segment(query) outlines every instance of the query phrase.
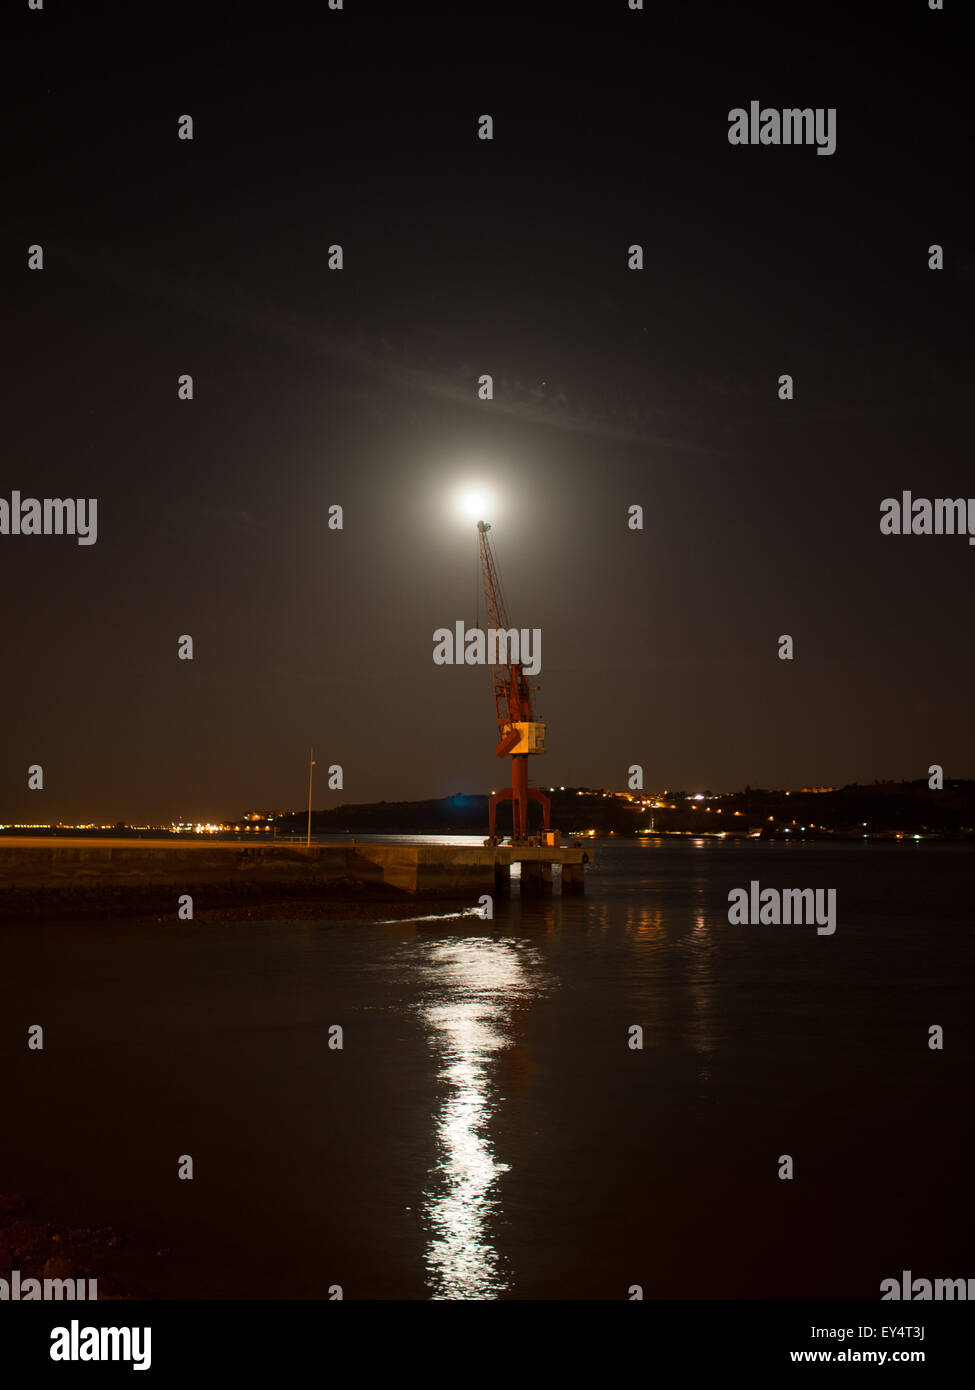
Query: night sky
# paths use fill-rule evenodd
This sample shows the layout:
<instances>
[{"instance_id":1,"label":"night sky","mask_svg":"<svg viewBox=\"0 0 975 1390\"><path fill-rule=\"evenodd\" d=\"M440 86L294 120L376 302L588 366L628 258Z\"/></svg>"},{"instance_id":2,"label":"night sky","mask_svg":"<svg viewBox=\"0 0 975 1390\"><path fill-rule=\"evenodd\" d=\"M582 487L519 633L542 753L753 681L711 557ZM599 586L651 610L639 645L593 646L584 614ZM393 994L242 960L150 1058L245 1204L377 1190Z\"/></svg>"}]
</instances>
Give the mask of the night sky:
<instances>
[{"instance_id":1,"label":"night sky","mask_svg":"<svg viewBox=\"0 0 975 1390\"><path fill-rule=\"evenodd\" d=\"M0 820L218 819L305 802L308 748L345 770L341 793L317 783L315 806L484 792L503 784L488 671L433 665L433 630L482 619L475 528L452 508L459 487L482 483L495 495L492 526L513 625L542 628L541 713L550 751L528 768L536 783L624 787L628 765L642 763L648 788L791 787L887 777L975 776L971 602L975 552L964 537L882 537L879 506L886 496L975 497L971 459L972 284L970 76L958 2L882 4L857 20L845 0L775 6L578 4L435 5L346 0L346 5L48 4L41 13L9 7L2 242L6 406L0 495L98 497L98 541L0 535L3 635ZM837 149L731 146L727 112L756 99L767 107L836 107ZM44 271L27 270L27 246L44 245ZM40 763L46 790L27 791L27 766ZM480 374L493 374L495 400L476 399ZM930 244L944 245L945 270L928 270ZM644 271L626 268L631 243L644 246ZM627 507L644 507L644 531L627 529ZM777 659L782 633L795 638L795 661ZM180 374L194 376L193 402L177 399ZM780 374L795 377L795 400L778 399ZM194 660L177 659L179 635L193 635ZM330 244L343 245L345 268L328 271ZM193 115L194 140L176 138L180 115ZM493 142L476 138L483 113L494 116ZM329 505L344 507L344 530L328 529Z\"/></svg>"}]
</instances>

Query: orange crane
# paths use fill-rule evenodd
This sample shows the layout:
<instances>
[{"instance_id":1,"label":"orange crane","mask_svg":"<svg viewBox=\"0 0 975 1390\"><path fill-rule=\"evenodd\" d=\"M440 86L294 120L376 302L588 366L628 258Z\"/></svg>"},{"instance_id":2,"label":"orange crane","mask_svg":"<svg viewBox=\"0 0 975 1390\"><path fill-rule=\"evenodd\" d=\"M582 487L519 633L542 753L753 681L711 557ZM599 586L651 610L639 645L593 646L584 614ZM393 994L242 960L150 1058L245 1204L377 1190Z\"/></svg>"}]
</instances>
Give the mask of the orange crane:
<instances>
[{"instance_id":1,"label":"orange crane","mask_svg":"<svg viewBox=\"0 0 975 1390\"><path fill-rule=\"evenodd\" d=\"M521 662L493 665L492 672L499 740L495 751L498 757L512 756L512 785L492 793L489 800L489 843L496 843L495 828L498 803L509 799L512 803L512 843L524 843L528 838L528 801L537 801L542 807L545 831L550 828L550 799L539 790L528 786L527 760L529 755L545 752L545 725L534 718L530 685ZM507 609L492 547L488 539L489 523L477 522L487 625L499 632L508 632L510 628Z\"/></svg>"}]
</instances>

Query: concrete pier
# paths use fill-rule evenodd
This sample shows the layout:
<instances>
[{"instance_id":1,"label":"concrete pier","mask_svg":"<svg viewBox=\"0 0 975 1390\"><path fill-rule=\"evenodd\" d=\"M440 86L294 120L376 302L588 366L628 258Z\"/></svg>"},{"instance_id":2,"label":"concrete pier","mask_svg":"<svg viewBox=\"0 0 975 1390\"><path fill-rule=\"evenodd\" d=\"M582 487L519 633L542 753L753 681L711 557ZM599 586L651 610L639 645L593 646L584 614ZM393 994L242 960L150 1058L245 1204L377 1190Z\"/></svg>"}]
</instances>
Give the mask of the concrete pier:
<instances>
[{"instance_id":1,"label":"concrete pier","mask_svg":"<svg viewBox=\"0 0 975 1390\"><path fill-rule=\"evenodd\" d=\"M584 893L584 867L580 857L580 862L563 862L562 869L562 896Z\"/></svg>"},{"instance_id":2,"label":"concrete pier","mask_svg":"<svg viewBox=\"0 0 975 1390\"><path fill-rule=\"evenodd\" d=\"M510 865L521 863L521 891L524 897L552 893L552 864L562 865L562 892L583 892L583 849L575 848L341 842L310 845L218 840L139 840L38 837L0 838L0 917L64 914L87 905L118 909L175 912L177 898L188 893L200 907L264 899L358 897L380 901L408 899L476 902L483 893L503 896L510 891Z\"/></svg>"},{"instance_id":3,"label":"concrete pier","mask_svg":"<svg viewBox=\"0 0 975 1390\"><path fill-rule=\"evenodd\" d=\"M544 861L526 861L521 863L521 893L523 897L536 897L552 894L552 866L550 862Z\"/></svg>"}]
</instances>

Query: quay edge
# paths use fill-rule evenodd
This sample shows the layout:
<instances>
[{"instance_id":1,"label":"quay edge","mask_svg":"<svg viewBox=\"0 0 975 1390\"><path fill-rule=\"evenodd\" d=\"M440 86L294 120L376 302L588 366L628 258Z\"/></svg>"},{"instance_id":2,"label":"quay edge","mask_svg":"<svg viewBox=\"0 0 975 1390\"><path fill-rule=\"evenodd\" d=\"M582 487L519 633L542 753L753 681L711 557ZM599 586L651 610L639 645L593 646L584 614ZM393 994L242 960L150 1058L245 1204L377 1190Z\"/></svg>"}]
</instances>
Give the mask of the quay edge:
<instances>
[{"instance_id":1,"label":"quay edge","mask_svg":"<svg viewBox=\"0 0 975 1390\"><path fill-rule=\"evenodd\" d=\"M584 852L581 847L411 845L346 842L310 845L203 840L183 841L11 837L0 840L0 918L70 914L73 909L96 905L118 910L176 913L178 897L188 893L199 907L273 899L359 897L373 901L434 900L475 903L482 894L503 895L510 889L510 866L520 862L524 896L552 893L553 865L560 864L563 894L583 892Z\"/></svg>"}]
</instances>

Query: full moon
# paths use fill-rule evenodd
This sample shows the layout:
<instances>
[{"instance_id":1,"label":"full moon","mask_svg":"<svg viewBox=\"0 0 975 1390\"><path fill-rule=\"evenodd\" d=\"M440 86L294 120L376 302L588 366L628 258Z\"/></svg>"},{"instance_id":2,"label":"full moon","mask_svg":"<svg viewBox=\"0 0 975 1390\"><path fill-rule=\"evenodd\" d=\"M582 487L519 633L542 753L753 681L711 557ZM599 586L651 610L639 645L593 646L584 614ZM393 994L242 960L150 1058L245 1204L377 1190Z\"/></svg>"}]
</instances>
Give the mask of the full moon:
<instances>
[{"instance_id":1,"label":"full moon","mask_svg":"<svg viewBox=\"0 0 975 1390\"><path fill-rule=\"evenodd\" d=\"M458 516L467 521L487 520L494 510L494 499L487 489L477 484L467 484L457 491L454 501L455 510Z\"/></svg>"}]
</instances>

